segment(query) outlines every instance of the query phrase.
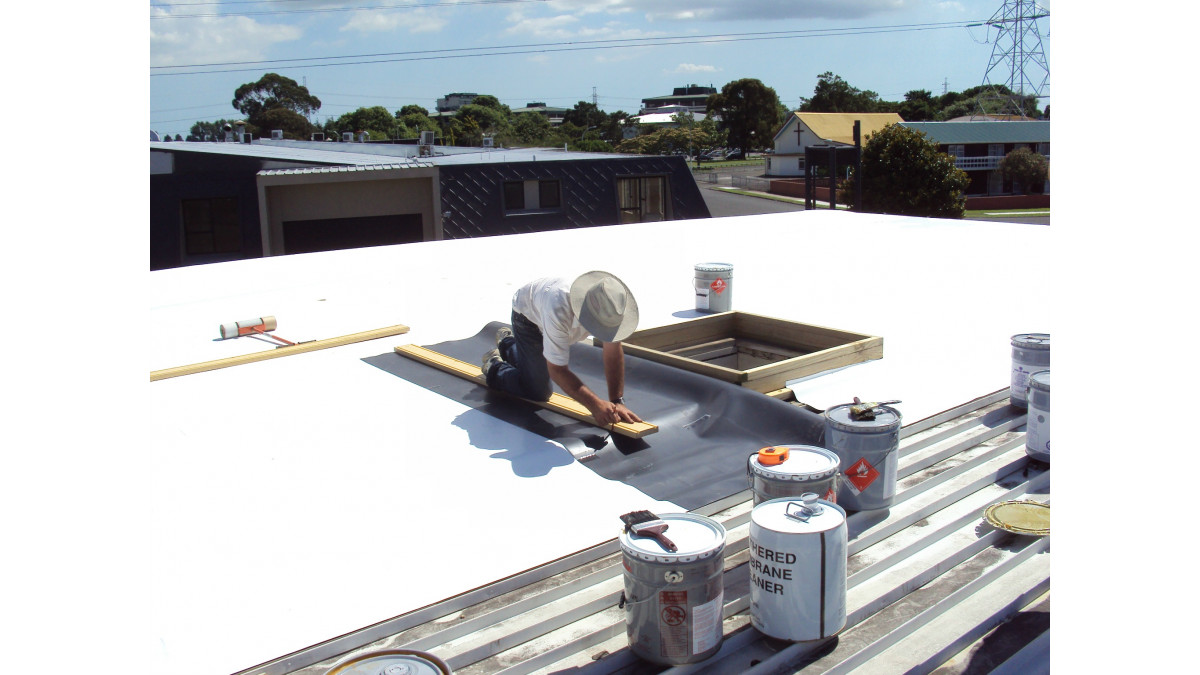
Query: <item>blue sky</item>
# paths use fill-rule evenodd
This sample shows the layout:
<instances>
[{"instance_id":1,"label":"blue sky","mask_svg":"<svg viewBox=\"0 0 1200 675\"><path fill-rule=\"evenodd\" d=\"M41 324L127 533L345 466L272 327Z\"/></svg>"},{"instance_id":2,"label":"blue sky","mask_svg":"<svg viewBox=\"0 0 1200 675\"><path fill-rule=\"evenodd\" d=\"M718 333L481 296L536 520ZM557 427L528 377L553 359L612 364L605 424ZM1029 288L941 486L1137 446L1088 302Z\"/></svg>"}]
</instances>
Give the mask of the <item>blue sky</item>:
<instances>
[{"instance_id":1,"label":"blue sky","mask_svg":"<svg viewBox=\"0 0 1200 675\"><path fill-rule=\"evenodd\" d=\"M819 74L830 70L858 88L873 90L886 100L901 100L908 90L959 91L983 83L997 32L962 24L990 19L1003 4L1002 0L646 0L337 0L151 0L149 27L149 123L155 132L186 135L194 121L240 117L230 104L236 87L274 71L303 83L323 102L316 122L366 106L381 105L393 111L412 103L433 110L436 99L454 91L491 94L513 108L537 101L564 108L595 98L602 110L636 113L642 98L664 95L687 84L722 86L735 79L756 78L775 89L784 104L792 109L813 92ZM1046 55L1050 60L1050 18L1038 22Z\"/></svg>"}]
</instances>

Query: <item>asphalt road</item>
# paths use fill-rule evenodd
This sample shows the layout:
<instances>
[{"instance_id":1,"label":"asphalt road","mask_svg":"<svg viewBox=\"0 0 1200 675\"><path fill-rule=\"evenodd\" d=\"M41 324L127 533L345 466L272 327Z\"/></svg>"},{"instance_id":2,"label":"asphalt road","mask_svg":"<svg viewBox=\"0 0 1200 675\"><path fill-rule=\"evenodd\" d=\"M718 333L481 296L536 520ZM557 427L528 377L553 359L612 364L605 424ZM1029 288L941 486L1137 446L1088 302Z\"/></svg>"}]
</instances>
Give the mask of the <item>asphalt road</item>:
<instances>
[{"instance_id":1,"label":"asphalt road","mask_svg":"<svg viewBox=\"0 0 1200 675\"><path fill-rule=\"evenodd\" d=\"M713 218L801 211L805 210L803 204L796 204L760 197L738 194L707 185L701 185L700 189L710 213ZM989 220L1040 225L1050 225L1050 216L1028 215L1030 216L1005 216L989 217L985 216L972 218L978 220Z\"/></svg>"}]
</instances>

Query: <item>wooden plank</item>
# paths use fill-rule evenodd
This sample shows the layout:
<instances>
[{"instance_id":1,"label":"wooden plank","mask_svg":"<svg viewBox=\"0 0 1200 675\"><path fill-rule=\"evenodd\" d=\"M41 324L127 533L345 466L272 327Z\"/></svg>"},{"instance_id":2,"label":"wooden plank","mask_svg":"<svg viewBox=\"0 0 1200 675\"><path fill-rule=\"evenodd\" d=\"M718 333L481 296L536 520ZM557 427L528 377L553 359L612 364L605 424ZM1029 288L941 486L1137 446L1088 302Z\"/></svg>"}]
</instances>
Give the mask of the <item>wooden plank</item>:
<instances>
[{"instance_id":1,"label":"wooden plank","mask_svg":"<svg viewBox=\"0 0 1200 675\"><path fill-rule=\"evenodd\" d=\"M409 344L395 347L395 352L483 386L487 386L480 366L468 363L426 348ZM555 392L548 401L543 402L524 399L530 402L575 419L605 428L597 422L584 405L571 398ZM639 438L657 432L658 426L645 422L637 423L619 423L612 425L611 432L634 438Z\"/></svg>"},{"instance_id":2,"label":"wooden plank","mask_svg":"<svg viewBox=\"0 0 1200 675\"><path fill-rule=\"evenodd\" d=\"M272 359L295 354L304 353L407 333L410 327L403 325L397 325L341 336L275 348L268 351L258 352L188 365L152 371L149 380L154 381Z\"/></svg>"},{"instance_id":3,"label":"wooden plank","mask_svg":"<svg viewBox=\"0 0 1200 675\"><path fill-rule=\"evenodd\" d=\"M627 342L623 346L625 353L704 375L728 382L739 383L743 380L743 374L737 370L704 362L634 345Z\"/></svg>"},{"instance_id":4,"label":"wooden plank","mask_svg":"<svg viewBox=\"0 0 1200 675\"><path fill-rule=\"evenodd\" d=\"M695 345L727 337L734 337L735 312L727 312L702 317L675 324L637 331L624 341L624 344L636 344L640 346L661 351Z\"/></svg>"},{"instance_id":5,"label":"wooden plank","mask_svg":"<svg viewBox=\"0 0 1200 675\"><path fill-rule=\"evenodd\" d=\"M743 385L761 392L771 391L784 386L787 381L869 360L882 358L882 338L875 337L858 341L854 343L778 363L744 371L745 379Z\"/></svg>"},{"instance_id":6,"label":"wooden plank","mask_svg":"<svg viewBox=\"0 0 1200 675\"><path fill-rule=\"evenodd\" d=\"M782 320L771 317L741 312L737 312L735 331L737 337L752 338L761 340L781 346L790 347L806 352L813 352L871 337L868 335L808 324Z\"/></svg>"}]
</instances>

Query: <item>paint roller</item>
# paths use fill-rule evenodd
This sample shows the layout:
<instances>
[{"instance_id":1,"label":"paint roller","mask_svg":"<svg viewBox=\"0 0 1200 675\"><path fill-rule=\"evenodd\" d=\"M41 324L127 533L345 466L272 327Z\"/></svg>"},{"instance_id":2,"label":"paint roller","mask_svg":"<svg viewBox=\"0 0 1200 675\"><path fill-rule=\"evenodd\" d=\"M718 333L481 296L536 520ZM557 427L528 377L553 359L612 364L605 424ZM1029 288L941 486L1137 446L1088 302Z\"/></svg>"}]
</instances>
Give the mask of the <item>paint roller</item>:
<instances>
[{"instance_id":1,"label":"paint roller","mask_svg":"<svg viewBox=\"0 0 1200 675\"><path fill-rule=\"evenodd\" d=\"M219 330L222 339L230 339L250 335L261 335L285 344L279 346L291 346L297 343L275 335L271 335L267 332L277 329L277 322L274 316L265 316L257 318L222 324Z\"/></svg>"}]
</instances>

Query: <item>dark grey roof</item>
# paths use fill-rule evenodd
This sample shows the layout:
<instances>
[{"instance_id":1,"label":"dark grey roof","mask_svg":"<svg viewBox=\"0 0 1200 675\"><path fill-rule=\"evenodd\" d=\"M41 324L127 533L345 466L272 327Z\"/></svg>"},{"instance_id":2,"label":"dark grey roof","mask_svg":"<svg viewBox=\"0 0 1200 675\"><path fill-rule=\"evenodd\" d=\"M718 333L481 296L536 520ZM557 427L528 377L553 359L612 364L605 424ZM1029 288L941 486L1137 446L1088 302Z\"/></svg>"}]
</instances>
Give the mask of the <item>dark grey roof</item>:
<instances>
[{"instance_id":1,"label":"dark grey roof","mask_svg":"<svg viewBox=\"0 0 1200 675\"><path fill-rule=\"evenodd\" d=\"M984 121L982 122L903 122L903 126L925 133L929 139L939 144L1012 143L1050 142L1050 121Z\"/></svg>"}]
</instances>

